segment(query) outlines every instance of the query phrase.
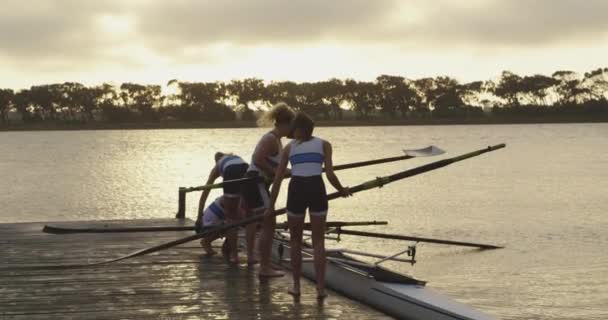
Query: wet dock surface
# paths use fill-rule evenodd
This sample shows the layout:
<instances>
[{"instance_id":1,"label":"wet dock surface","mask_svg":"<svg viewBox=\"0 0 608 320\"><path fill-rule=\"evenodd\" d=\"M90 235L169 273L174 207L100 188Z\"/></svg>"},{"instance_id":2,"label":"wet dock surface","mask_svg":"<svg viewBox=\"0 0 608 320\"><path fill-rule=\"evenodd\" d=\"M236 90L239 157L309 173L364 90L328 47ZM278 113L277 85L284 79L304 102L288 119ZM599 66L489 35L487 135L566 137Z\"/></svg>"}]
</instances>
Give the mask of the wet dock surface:
<instances>
[{"instance_id":1,"label":"wet dock surface","mask_svg":"<svg viewBox=\"0 0 608 320\"><path fill-rule=\"evenodd\" d=\"M297 302L286 292L291 280L291 276L260 282L254 271L245 265L228 265L221 256L205 257L197 241L157 253L111 264L85 268L69 269L52 267L58 265L100 261L117 257L130 252L188 235L192 232L160 232L77 234L61 235L46 234L41 231L45 224L81 227L117 226L122 227L192 225L190 220L182 221L173 219L115 221L0 224L0 319L311 319L385 319L386 315L329 290L329 296L322 304L317 301L313 283L303 279L301 301Z\"/></svg>"}]
</instances>

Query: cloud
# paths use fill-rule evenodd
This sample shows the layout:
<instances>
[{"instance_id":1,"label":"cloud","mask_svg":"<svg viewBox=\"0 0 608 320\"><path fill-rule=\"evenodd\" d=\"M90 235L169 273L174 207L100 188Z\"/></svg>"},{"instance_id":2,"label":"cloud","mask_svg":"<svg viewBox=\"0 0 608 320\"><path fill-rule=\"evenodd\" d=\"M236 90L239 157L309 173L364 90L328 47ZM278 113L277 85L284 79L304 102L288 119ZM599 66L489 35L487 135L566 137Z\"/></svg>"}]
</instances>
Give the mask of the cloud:
<instances>
[{"instance_id":1,"label":"cloud","mask_svg":"<svg viewBox=\"0 0 608 320\"><path fill-rule=\"evenodd\" d=\"M480 46L485 45L532 47L555 44L587 43L600 40L608 35L608 21L605 14L608 10L608 2L604 0L493 0L464 2L458 2L442 0L438 6L428 12L425 21L415 26L417 33L427 38L454 43L463 42Z\"/></svg>"},{"instance_id":2,"label":"cloud","mask_svg":"<svg viewBox=\"0 0 608 320\"><path fill-rule=\"evenodd\" d=\"M386 56L396 57L407 54L423 55L437 52L459 56L481 51L519 50L519 54L532 50L592 47L608 37L608 20L604 17L608 9L607 0L436 0L432 1L414 0L309 0L305 1L263 0L115 0L93 1L67 0L4 0L0 13L0 68L36 75L42 72L81 74L112 70L145 72L152 66L167 70L195 66L213 66L241 61L254 61L246 58L260 53L260 48L277 53L327 47L340 48L333 51L361 57L357 52L391 50ZM370 63L362 58L360 65Z\"/></svg>"},{"instance_id":3,"label":"cloud","mask_svg":"<svg viewBox=\"0 0 608 320\"><path fill-rule=\"evenodd\" d=\"M365 0L333 1L318 0L296 1L272 0L250 1L245 0L205 1L175 0L177 1L162 1L153 6L145 5L138 8L140 13L139 30L149 39L159 40L165 44L177 39L184 40L191 44L204 44L216 42L230 42L246 45L265 43L298 43L314 41L327 37L352 35L367 29L374 28L374 24L381 22L386 14L396 6L397 2L393 0L383 0L369 1Z\"/></svg>"},{"instance_id":4,"label":"cloud","mask_svg":"<svg viewBox=\"0 0 608 320\"><path fill-rule=\"evenodd\" d=\"M97 18L105 14L115 12L118 1L113 0L105 1L101 4L91 1L63 0L43 0L21 1L9 0L3 2L0 17L0 64L13 64L25 69L37 69L45 71L70 67L80 67L92 62L101 57L104 49L111 45L111 40L101 35L97 23Z\"/></svg>"}]
</instances>

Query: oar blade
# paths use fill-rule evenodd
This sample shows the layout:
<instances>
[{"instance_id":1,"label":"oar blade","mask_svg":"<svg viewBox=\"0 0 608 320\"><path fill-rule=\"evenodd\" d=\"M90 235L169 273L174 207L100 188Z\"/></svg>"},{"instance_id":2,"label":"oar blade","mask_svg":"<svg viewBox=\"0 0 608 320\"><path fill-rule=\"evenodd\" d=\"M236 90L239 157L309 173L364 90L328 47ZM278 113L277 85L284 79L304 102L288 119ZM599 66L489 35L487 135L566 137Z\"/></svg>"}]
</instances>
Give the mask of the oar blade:
<instances>
[{"instance_id":1,"label":"oar blade","mask_svg":"<svg viewBox=\"0 0 608 320\"><path fill-rule=\"evenodd\" d=\"M404 153L409 156L414 157L422 157L435 156L440 155L445 153L445 151L440 148L433 145L432 145L425 148L417 149L409 149L403 150Z\"/></svg>"}]
</instances>

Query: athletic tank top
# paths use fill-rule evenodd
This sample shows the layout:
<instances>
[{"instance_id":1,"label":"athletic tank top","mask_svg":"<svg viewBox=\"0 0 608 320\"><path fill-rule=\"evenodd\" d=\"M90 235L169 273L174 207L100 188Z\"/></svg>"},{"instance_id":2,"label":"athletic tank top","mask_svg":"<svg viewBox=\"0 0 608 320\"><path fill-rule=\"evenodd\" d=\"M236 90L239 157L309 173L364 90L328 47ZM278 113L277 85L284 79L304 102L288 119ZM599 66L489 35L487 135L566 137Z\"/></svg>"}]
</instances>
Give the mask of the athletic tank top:
<instances>
[{"instance_id":1,"label":"athletic tank top","mask_svg":"<svg viewBox=\"0 0 608 320\"><path fill-rule=\"evenodd\" d=\"M218 161L216 166L221 177L224 177L225 171L229 166L234 165L242 164L246 164L246 163L241 157L234 155L230 154L226 154L228 155L225 155Z\"/></svg>"},{"instance_id":2,"label":"athletic tank top","mask_svg":"<svg viewBox=\"0 0 608 320\"><path fill-rule=\"evenodd\" d=\"M308 177L321 175L325 157L323 147L323 140L313 137L310 140L306 141L293 140L290 144L289 160L291 164L291 172L293 176L299 176Z\"/></svg>"},{"instance_id":3,"label":"athletic tank top","mask_svg":"<svg viewBox=\"0 0 608 320\"><path fill-rule=\"evenodd\" d=\"M280 160L280 153L282 149L282 145L281 145L280 141L273 133L269 132L264 135L257 144L253 154L251 162L248 171L256 172L263 176L266 176L263 171L256 166L254 160L256 155L259 151L261 144L264 139L269 139L268 136L277 141L279 149L276 155L266 157L267 162L271 167L276 168Z\"/></svg>"},{"instance_id":4,"label":"athletic tank top","mask_svg":"<svg viewBox=\"0 0 608 320\"><path fill-rule=\"evenodd\" d=\"M224 211L221 204L221 197L217 197L215 201L210 204L205 210L203 214L203 225L207 226L208 225L212 225L220 223L225 220L225 216Z\"/></svg>"}]
</instances>

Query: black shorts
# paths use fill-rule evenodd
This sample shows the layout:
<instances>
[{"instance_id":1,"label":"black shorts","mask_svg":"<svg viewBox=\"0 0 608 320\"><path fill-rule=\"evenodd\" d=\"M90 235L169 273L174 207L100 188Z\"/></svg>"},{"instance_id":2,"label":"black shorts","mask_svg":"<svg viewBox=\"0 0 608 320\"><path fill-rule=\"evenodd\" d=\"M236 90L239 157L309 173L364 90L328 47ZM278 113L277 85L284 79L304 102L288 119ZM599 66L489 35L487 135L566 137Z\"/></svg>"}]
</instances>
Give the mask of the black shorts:
<instances>
[{"instance_id":1,"label":"black shorts","mask_svg":"<svg viewBox=\"0 0 608 320\"><path fill-rule=\"evenodd\" d=\"M289 183L287 205L287 211L289 216L301 216L305 215L307 208L312 216L322 216L327 214L328 206L328 200L324 182L321 176L314 176L308 177L294 176Z\"/></svg>"},{"instance_id":2,"label":"black shorts","mask_svg":"<svg viewBox=\"0 0 608 320\"><path fill-rule=\"evenodd\" d=\"M251 181L246 182L241 185L241 193L246 203L248 208L252 211L259 211L268 208L269 204L269 184L264 181L260 176L258 172L250 171L245 173L245 178L258 178Z\"/></svg>"},{"instance_id":3,"label":"black shorts","mask_svg":"<svg viewBox=\"0 0 608 320\"><path fill-rule=\"evenodd\" d=\"M229 166L224 169L224 173L223 180L225 181L238 179L242 179L247 171L249 165L245 163L240 164L234 164ZM223 186L224 196L229 197L239 197L241 193L241 185L238 183L230 183Z\"/></svg>"}]
</instances>

